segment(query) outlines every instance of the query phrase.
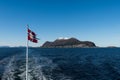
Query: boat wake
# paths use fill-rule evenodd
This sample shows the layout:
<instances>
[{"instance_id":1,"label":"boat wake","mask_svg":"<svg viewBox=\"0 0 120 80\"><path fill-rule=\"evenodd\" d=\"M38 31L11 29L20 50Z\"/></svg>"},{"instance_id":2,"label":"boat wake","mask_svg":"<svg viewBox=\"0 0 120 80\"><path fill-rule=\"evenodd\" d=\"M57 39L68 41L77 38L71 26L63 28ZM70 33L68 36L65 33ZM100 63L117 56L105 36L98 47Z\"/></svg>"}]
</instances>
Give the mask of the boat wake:
<instances>
[{"instance_id":1,"label":"boat wake","mask_svg":"<svg viewBox=\"0 0 120 80\"><path fill-rule=\"evenodd\" d=\"M55 69L59 69L57 65L58 64L53 63L52 60L49 59L45 57L43 57L40 55L34 55L32 52L32 50L29 56L28 72L28 76L29 80L72 80L67 78L69 77L67 77L63 74L61 74L55 75L54 72ZM25 55L21 54L22 55L18 54L20 55L15 55L11 57L6 58L2 61L5 63L5 61L7 65L4 65L4 70L2 75L1 80L25 80L26 78L26 70Z\"/></svg>"}]
</instances>

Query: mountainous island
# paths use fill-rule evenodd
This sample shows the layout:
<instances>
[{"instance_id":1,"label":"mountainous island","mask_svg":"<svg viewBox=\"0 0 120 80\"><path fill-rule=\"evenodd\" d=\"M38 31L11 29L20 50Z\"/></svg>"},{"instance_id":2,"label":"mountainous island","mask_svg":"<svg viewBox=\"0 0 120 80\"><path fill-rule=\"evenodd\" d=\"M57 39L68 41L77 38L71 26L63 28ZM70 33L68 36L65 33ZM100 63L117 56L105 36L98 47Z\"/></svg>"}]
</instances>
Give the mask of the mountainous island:
<instances>
[{"instance_id":1,"label":"mountainous island","mask_svg":"<svg viewBox=\"0 0 120 80\"><path fill-rule=\"evenodd\" d=\"M90 41L81 41L75 38L69 38L65 39L67 38L63 38L61 39L57 39L54 41L53 42L47 41L40 47L43 48L85 48L96 47L95 43L94 43Z\"/></svg>"}]
</instances>

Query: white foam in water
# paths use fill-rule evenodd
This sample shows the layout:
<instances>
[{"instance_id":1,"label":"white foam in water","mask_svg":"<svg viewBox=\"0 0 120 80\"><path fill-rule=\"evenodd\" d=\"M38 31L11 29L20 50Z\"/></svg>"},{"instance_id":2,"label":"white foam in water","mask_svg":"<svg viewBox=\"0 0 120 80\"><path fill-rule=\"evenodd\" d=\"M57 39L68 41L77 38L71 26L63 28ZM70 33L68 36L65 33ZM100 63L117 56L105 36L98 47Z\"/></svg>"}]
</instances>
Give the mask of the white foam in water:
<instances>
[{"instance_id":1,"label":"white foam in water","mask_svg":"<svg viewBox=\"0 0 120 80\"><path fill-rule=\"evenodd\" d=\"M23 66L22 63L19 67L18 65L20 64L17 65L16 63L19 63L19 59L18 60L16 59L15 61L15 56L14 56L12 57L11 58L11 59L8 64L5 68L5 70L2 77L2 80L15 80L17 75L17 78L18 76L20 80L25 80L25 61ZM38 64L38 59L35 57L33 57L29 59L29 71L28 69L29 75L28 73L29 77L28 75L29 79L30 80L34 80L34 78L38 80L49 80L47 79L46 78L42 72L42 66L45 66L51 64L51 61L45 58L40 58L40 61L44 61L42 62L43 64L42 65ZM18 73L16 72L19 71ZM48 79L51 80L53 79Z\"/></svg>"},{"instance_id":2,"label":"white foam in water","mask_svg":"<svg viewBox=\"0 0 120 80\"><path fill-rule=\"evenodd\" d=\"M28 68L29 66L28 72L28 76L29 80L54 80L52 76L52 70L57 67L58 67L57 64L55 64L52 62L53 61L45 57L40 56L30 55L29 57L29 61ZM5 61L9 63L5 66L5 70L2 77L2 80L25 80L26 74L25 76L26 72L26 69L25 71L26 67L25 60L25 56L18 54L20 55L14 55L16 56L9 57L9 61L8 58L5 58L4 61L5 63ZM65 75L61 73L62 74L58 74L56 75L60 78L57 80L72 80L67 76L65 76ZM47 74L44 74L44 69L46 73L47 71Z\"/></svg>"},{"instance_id":3,"label":"white foam in water","mask_svg":"<svg viewBox=\"0 0 120 80\"><path fill-rule=\"evenodd\" d=\"M10 60L8 65L6 66L5 70L4 74L3 72L2 80L15 80L17 77L21 80L25 80L25 66L21 65L19 67L15 67L17 66L15 62L15 58L13 57L12 56L11 60ZM34 60L32 59L28 61L30 62L29 65L31 65L29 71L28 69L29 75L28 73L29 77L28 75L29 79L30 80L34 80L34 78L37 80L47 80L45 76L43 74L41 68L41 66L34 63L35 62L37 62L35 60L32 62L29 61ZM18 70L20 71L18 74L16 70ZM19 73L21 72L22 70L22 73Z\"/></svg>"},{"instance_id":4,"label":"white foam in water","mask_svg":"<svg viewBox=\"0 0 120 80\"><path fill-rule=\"evenodd\" d=\"M13 56L6 67L4 74L3 72L2 80L14 80L14 76L15 78L14 73L15 68L14 70L15 67L13 63L14 59L14 58Z\"/></svg>"}]
</instances>

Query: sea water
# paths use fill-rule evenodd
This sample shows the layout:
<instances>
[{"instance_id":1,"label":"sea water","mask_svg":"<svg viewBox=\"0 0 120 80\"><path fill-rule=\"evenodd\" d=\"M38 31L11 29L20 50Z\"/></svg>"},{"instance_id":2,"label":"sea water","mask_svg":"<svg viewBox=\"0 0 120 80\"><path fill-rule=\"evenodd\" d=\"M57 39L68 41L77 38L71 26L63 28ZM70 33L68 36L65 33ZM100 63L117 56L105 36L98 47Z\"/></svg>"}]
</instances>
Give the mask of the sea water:
<instances>
[{"instance_id":1,"label":"sea water","mask_svg":"<svg viewBox=\"0 0 120 80\"><path fill-rule=\"evenodd\" d=\"M28 74L29 80L120 80L120 48L29 48L29 62L28 67L29 65ZM26 72L25 65L25 59L26 49L24 48L0 48L0 80L25 80L25 70Z\"/></svg>"}]
</instances>

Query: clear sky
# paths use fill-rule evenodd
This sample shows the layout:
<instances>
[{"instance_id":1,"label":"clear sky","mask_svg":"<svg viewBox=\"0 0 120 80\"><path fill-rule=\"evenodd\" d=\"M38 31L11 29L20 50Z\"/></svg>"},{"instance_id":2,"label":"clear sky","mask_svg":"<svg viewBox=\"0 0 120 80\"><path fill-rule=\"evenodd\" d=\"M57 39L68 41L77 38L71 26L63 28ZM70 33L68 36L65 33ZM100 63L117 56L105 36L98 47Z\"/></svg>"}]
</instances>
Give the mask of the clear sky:
<instances>
[{"instance_id":1,"label":"clear sky","mask_svg":"<svg viewBox=\"0 0 120 80\"><path fill-rule=\"evenodd\" d=\"M31 30L32 30L38 34L37 36L41 39L40 40L38 44L30 43L30 46L39 46L43 44L46 40L51 41L52 41L59 37L73 37L78 38L78 39L83 41L85 40L89 41L93 41L98 46L120 46L120 0L0 0L0 46L4 46L8 45L9 46L25 46L26 44L26 25L29 24Z\"/></svg>"}]
</instances>

